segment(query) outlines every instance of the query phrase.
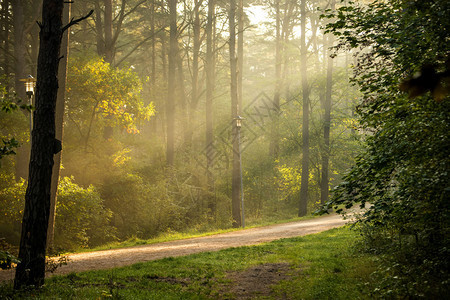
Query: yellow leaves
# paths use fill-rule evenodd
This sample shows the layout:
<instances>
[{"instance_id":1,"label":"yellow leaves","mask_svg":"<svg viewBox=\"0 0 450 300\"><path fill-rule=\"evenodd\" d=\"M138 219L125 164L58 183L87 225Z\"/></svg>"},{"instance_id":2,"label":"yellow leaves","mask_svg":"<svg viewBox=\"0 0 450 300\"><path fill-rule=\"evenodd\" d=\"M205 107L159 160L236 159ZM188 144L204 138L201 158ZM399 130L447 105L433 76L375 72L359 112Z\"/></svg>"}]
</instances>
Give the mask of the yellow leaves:
<instances>
[{"instance_id":1,"label":"yellow leaves","mask_svg":"<svg viewBox=\"0 0 450 300\"><path fill-rule=\"evenodd\" d=\"M287 165L284 165L277 167L278 171L280 174L280 176L278 184L280 190L292 193L298 192L300 190L301 178L301 172L298 170L294 168L286 166Z\"/></svg>"},{"instance_id":2,"label":"yellow leaves","mask_svg":"<svg viewBox=\"0 0 450 300\"><path fill-rule=\"evenodd\" d=\"M113 155L113 161L116 166L120 166L124 164L131 159L131 157L126 155L132 151L130 149L126 148L120 151L119 151Z\"/></svg>"},{"instance_id":3,"label":"yellow leaves","mask_svg":"<svg viewBox=\"0 0 450 300\"><path fill-rule=\"evenodd\" d=\"M71 67L68 88L68 96L71 100L69 106L69 112L71 107L77 108L72 110L71 115L73 119L76 113L80 124L92 124L84 120L92 118L92 111L95 115L94 121L99 121L104 126L121 126L129 133L135 134L139 132L136 128L138 120L149 120L155 113L155 109L152 103L146 106L144 105L140 95L142 87L141 81L135 72L129 68L123 69L113 68L102 59L96 58L88 61L75 61Z\"/></svg>"}]
</instances>

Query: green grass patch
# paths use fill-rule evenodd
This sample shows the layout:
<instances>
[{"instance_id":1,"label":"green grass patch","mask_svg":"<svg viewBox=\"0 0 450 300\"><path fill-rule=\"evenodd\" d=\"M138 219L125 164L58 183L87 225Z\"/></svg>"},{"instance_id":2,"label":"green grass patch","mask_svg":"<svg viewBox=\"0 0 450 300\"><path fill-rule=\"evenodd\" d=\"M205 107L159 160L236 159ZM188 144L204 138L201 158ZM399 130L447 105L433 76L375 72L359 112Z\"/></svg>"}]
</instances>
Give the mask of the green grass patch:
<instances>
[{"instance_id":1,"label":"green grass patch","mask_svg":"<svg viewBox=\"0 0 450 300\"><path fill-rule=\"evenodd\" d=\"M369 299L368 290L365 283L370 281L369 275L374 269L374 256L355 254L352 248L358 234L347 228L338 228L321 233L303 237L284 239L256 246L232 248L216 252L210 252L175 258L168 258L105 271L93 271L53 277L47 280L45 286L37 291L14 292L9 284L0 287L0 297L7 299L215 299L233 299L239 289L241 275L250 270L259 270L257 274L250 274L250 278L264 279L266 275L283 278L270 282L270 289L267 282L255 282L250 284L260 284L268 290L263 293L254 292L251 296L262 299L277 299L285 297L289 299ZM264 272L263 266L282 265L286 267L279 275L275 269Z\"/></svg>"}]
</instances>

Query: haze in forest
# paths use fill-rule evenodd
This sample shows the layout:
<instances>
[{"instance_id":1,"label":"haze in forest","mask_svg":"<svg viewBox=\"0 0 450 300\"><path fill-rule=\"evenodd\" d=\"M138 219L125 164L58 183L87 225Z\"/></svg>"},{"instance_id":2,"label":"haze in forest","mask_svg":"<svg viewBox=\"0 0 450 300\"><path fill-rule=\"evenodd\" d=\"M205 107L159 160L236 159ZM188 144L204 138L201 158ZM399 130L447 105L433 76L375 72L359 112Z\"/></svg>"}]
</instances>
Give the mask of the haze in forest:
<instances>
[{"instance_id":1,"label":"haze in forest","mask_svg":"<svg viewBox=\"0 0 450 300\"><path fill-rule=\"evenodd\" d=\"M308 216L315 212L325 213L371 203L371 207L358 224L368 249L393 255L388 265L408 266L417 274L431 274L433 267L411 267L417 262L398 260L416 248L418 260L442 267L448 243L448 204L448 115L449 71L448 3L444 0L426 1L368 1L302 0L184 0L149 1L133 0L78 0L62 4L54 0L2 0L0 8L0 89L2 93L0 118L2 146L0 153L0 238L13 247L21 246L21 260L33 249L44 266L46 252L71 251L129 240L148 239L173 233L203 232L254 225ZM21 263L15 285L43 285L43 275L30 279ZM441 291L441 285L427 289Z\"/></svg>"}]
</instances>

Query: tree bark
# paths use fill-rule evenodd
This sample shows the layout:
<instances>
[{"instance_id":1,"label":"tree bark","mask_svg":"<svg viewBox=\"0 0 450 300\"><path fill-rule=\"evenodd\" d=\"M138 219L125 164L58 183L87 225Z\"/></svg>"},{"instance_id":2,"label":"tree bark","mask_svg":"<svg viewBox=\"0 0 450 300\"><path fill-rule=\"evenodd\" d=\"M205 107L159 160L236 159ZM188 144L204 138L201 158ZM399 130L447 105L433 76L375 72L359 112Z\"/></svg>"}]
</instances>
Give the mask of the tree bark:
<instances>
[{"instance_id":1,"label":"tree bark","mask_svg":"<svg viewBox=\"0 0 450 300\"><path fill-rule=\"evenodd\" d=\"M105 11L104 16L104 28L105 50L105 54L104 52L105 62L106 62L112 65L113 64L114 54L113 32L112 25L113 19L112 4L112 0L104 0Z\"/></svg>"},{"instance_id":2,"label":"tree bark","mask_svg":"<svg viewBox=\"0 0 450 300\"><path fill-rule=\"evenodd\" d=\"M207 170L207 180L208 190L213 193L214 189L214 179L212 171L213 165L214 149L213 144L214 140L213 133L214 120L213 111L214 76L215 68L214 64L213 33L213 27L215 12L215 0L209 0L208 5L208 12L206 30L206 102L205 106L206 124L206 148ZM211 215L214 216L216 211L215 197L211 197L208 206Z\"/></svg>"},{"instance_id":3,"label":"tree bark","mask_svg":"<svg viewBox=\"0 0 450 300\"><path fill-rule=\"evenodd\" d=\"M24 26L25 22L24 17L24 4L22 0L12 0L11 3L13 14L14 44L14 84L17 97L23 101L29 101L25 92L24 83L20 80L25 78L25 57L25 45ZM22 143L21 147L17 149L17 154L15 158L15 171L16 180L20 180L20 178L27 178L28 174L27 164L29 163L30 143ZM29 117L31 117L28 112L23 112Z\"/></svg>"},{"instance_id":4,"label":"tree bark","mask_svg":"<svg viewBox=\"0 0 450 300\"><path fill-rule=\"evenodd\" d=\"M300 8L301 10L301 65L302 90L303 102L302 107L303 111L302 130L302 167L299 209L298 215L299 217L307 215L308 192L309 174L309 102L309 87L307 75L307 62L306 33L306 0L301 0Z\"/></svg>"},{"instance_id":5,"label":"tree bark","mask_svg":"<svg viewBox=\"0 0 450 300\"><path fill-rule=\"evenodd\" d=\"M63 122L65 106L65 94L67 75L67 70L69 51L69 29L63 35L61 45L61 52L62 58L59 65L58 72L58 84L59 86L57 96L55 116L55 138L62 142L63 138ZM54 241L54 231L56 211L57 192L60 172L60 168L62 156L62 151L54 155L54 162L52 174L51 187L50 209L49 222L47 237L47 249L52 250ZM66 25L70 21L71 9L71 2L65 4L63 12L63 21Z\"/></svg>"},{"instance_id":6,"label":"tree bark","mask_svg":"<svg viewBox=\"0 0 450 300\"><path fill-rule=\"evenodd\" d=\"M244 44L244 19L243 0L239 0L238 5L237 15L238 19L238 34L237 57L237 72L238 102L238 113L239 115L242 108L243 96L243 89L242 82L243 76Z\"/></svg>"},{"instance_id":7,"label":"tree bark","mask_svg":"<svg viewBox=\"0 0 450 300\"><path fill-rule=\"evenodd\" d=\"M1 4L1 21L0 25L1 35L1 46L3 54L2 65L2 75L6 76L7 79L5 83L6 91L10 93L10 83L9 79L10 73L10 63L11 59L10 48L10 30L11 26L10 17L9 0L4 0Z\"/></svg>"},{"instance_id":8,"label":"tree bark","mask_svg":"<svg viewBox=\"0 0 450 300\"><path fill-rule=\"evenodd\" d=\"M330 145L330 136L331 116L332 96L331 98L332 88L333 62L333 60L330 56L329 50L328 52L327 61L327 69L326 92L324 104L324 147L322 153L322 171L320 185L321 183L321 204L324 205L328 201L329 193L329 167ZM323 48L332 47L333 41L333 36L329 34L328 39L328 43L325 44ZM334 10L336 1L332 0L331 9ZM325 53L326 49L324 49Z\"/></svg>"},{"instance_id":9,"label":"tree bark","mask_svg":"<svg viewBox=\"0 0 450 300\"><path fill-rule=\"evenodd\" d=\"M177 50L178 46L177 37L177 0L167 0L169 11L170 34L169 41L168 70L168 94L166 104L166 116L167 136L166 159L167 166L173 166L174 162L175 125L175 106L176 78Z\"/></svg>"},{"instance_id":10,"label":"tree bark","mask_svg":"<svg viewBox=\"0 0 450 300\"><path fill-rule=\"evenodd\" d=\"M280 107L281 81L281 21L280 4L280 0L276 0L275 5L276 30L275 43L275 89L273 103L273 108L275 112L274 118L272 120L272 125L270 137L269 153L275 160L278 156L279 148L279 139L278 135L279 121L278 114Z\"/></svg>"},{"instance_id":11,"label":"tree bark","mask_svg":"<svg viewBox=\"0 0 450 300\"><path fill-rule=\"evenodd\" d=\"M238 89L237 70L236 45L235 19L236 7L236 0L230 0L229 21L230 38L229 43L230 67L230 82L231 104L231 117L233 121L232 126L233 159L232 180L232 207L233 227L241 227L240 203L240 199L239 195L240 191L240 172L239 165L240 157L238 139L237 139L238 129L234 120L238 115Z\"/></svg>"},{"instance_id":12,"label":"tree bark","mask_svg":"<svg viewBox=\"0 0 450 300\"><path fill-rule=\"evenodd\" d=\"M34 126L32 134L32 144L28 183L25 198L25 206L23 218L19 255L20 262L17 266L14 285L16 289L31 285L38 287L44 283L46 243L50 203L50 193L53 162L53 156L57 148L55 141L55 110L58 87L58 69L62 31L62 23L63 1L59 0L44 0L43 5L38 64L36 94L36 109L34 113Z\"/></svg>"}]
</instances>

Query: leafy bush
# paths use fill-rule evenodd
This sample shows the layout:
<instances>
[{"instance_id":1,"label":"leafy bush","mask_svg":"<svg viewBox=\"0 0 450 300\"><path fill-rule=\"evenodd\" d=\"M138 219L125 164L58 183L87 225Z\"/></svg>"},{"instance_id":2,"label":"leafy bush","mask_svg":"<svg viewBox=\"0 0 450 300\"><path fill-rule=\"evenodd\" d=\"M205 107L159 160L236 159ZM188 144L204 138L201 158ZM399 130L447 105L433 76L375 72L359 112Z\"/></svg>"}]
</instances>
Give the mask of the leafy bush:
<instances>
[{"instance_id":1,"label":"leafy bush","mask_svg":"<svg viewBox=\"0 0 450 300\"><path fill-rule=\"evenodd\" d=\"M103 201L100 197L99 193L91 186L87 188L83 188L74 183L72 178L65 177L60 180L56 212L55 231L55 247L67 250L82 247L93 246L101 244L114 239L114 229L108 224L111 217L111 211L104 208Z\"/></svg>"}]
</instances>

